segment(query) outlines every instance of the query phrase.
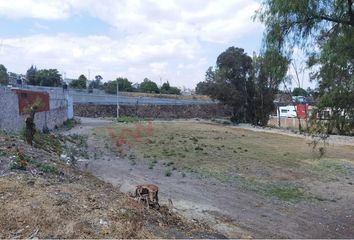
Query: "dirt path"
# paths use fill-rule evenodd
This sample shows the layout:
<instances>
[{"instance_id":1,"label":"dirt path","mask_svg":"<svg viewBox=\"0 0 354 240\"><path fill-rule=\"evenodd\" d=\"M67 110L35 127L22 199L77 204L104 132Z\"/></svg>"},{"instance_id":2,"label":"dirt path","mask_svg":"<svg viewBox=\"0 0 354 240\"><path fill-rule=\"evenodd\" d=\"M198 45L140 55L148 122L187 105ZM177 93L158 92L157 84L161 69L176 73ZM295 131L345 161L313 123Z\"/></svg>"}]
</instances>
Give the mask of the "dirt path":
<instances>
[{"instance_id":1,"label":"dirt path","mask_svg":"<svg viewBox=\"0 0 354 240\"><path fill-rule=\"evenodd\" d=\"M199 178L190 174L184 177L181 173L175 172L169 177L164 176L165 168L160 161L153 170L149 169L148 163L139 161L134 166L129 160L116 157L114 153L106 151L99 159L89 161L87 169L98 177L118 187L124 192L132 192L136 184L147 183L154 183L160 187L160 198L162 204L167 204L168 198L172 200L175 210L192 220L205 222L230 238L244 238L248 237L265 238L346 238L354 236L354 209L345 198L339 199L335 203L326 201L321 202L315 201L295 203L288 203L268 198L251 191L243 190L237 183L229 184L221 183L215 180ZM95 151L99 148L103 149L103 143L98 140L91 135L91 129L100 126L108 126L111 122L106 120L90 119L82 119L82 124L73 129L68 133L86 134L90 136L88 141L89 151ZM354 191L353 186L348 186L342 191Z\"/></svg>"}]
</instances>

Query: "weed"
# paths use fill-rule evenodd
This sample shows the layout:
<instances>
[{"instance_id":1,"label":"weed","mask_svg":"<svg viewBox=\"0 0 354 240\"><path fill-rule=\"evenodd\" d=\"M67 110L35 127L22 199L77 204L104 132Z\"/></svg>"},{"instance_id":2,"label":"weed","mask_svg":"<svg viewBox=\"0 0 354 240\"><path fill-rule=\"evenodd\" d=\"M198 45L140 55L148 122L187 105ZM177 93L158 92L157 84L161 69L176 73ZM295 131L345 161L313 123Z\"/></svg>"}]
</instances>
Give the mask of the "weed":
<instances>
[{"instance_id":1,"label":"weed","mask_svg":"<svg viewBox=\"0 0 354 240\"><path fill-rule=\"evenodd\" d=\"M61 153L61 143L60 138L52 134L43 134L45 133L36 132L33 139L33 144L36 148L40 148L48 152L54 152L58 154L59 156Z\"/></svg>"},{"instance_id":2,"label":"weed","mask_svg":"<svg viewBox=\"0 0 354 240\"><path fill-rule=\"evenodd\" d=\"M74 126L80 124L80 121L76 119L70 119L66 120L63 124L68 130L72 129Z\"/></svg>"},{"instance_id":3,"label":"weed","mask_svg":"<svg viewBox=\"0 0 354 240\"><path fill-rule=\"evenodd\" d=\"M168 168L165 172L165 176L168 177L170 177L172 174L171 170L169 169Z\"/></svg>"},{"instance_id":4,"label":"weed","mask_svg":"<svg viewBox=\"0 0 354 240\"><path fill-rule=\"evenodd\" d=\"M186 175L183 171L182 173L182 177L186 177Z\"/></svg>"}]
</instances>

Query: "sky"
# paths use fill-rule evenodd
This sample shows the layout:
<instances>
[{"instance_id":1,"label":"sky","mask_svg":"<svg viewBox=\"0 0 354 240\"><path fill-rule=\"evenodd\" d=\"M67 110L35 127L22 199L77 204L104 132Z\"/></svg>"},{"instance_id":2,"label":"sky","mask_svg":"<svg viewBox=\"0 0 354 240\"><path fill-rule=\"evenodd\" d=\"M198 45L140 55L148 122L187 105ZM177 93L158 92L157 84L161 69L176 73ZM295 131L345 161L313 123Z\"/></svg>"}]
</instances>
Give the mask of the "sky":
<instances>
[{"instance_id":1,"label":"sky","mask_svg":"<svg viewBox=\"0 0 354 240\"><path fill-rule=\"evenodd\" d=\"M105 81L115 79L119 77L126 77L133 83L140 82L146 77L158 83L168 81L174 86L190 88L194 88L197 83L204 80L206 70L210 66L214 66L218 55L231 46L243 48L251 57L254 52L260 51L264 27L261 23L253 21L252 17L260 5L259 0L97 0L0 0L0 64L4 64L9 72L25 73L32 64L36 65L38 69L49 68L57 68L62 75L68 78L77 78L81 73L92 79L97 75L101 75Z\"/></svg>"}]
</instances>

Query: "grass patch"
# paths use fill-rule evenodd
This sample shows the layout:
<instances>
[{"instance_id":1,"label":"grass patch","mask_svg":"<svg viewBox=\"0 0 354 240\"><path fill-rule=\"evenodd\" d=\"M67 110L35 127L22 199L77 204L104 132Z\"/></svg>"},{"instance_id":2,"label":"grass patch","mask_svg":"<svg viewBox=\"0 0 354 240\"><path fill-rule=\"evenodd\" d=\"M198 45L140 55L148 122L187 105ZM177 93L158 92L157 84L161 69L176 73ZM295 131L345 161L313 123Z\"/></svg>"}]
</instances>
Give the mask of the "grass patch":
<instances>
[{"instance_id":1,"label":"grass patch","mask_svg":"<svg viewBox=\"0 0 354 240\"><path fill-rule=\"evenodd\" d=\"M302 200L305 198L305 195L303 191L296 187L290 186L284 186L278 187L272 187L267 191L267 195L278 198L279 199L284 201L295 202Z\"/></svg>"}]
</instances>

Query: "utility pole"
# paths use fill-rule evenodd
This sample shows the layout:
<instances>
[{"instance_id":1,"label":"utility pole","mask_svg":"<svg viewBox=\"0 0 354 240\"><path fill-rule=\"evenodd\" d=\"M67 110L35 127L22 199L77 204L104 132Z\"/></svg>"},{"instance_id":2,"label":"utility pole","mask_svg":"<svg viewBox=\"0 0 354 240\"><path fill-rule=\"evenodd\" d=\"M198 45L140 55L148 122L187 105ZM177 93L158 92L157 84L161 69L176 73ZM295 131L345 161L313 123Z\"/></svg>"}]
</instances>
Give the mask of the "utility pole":
<instances>
[{"instance_id":1,"label":"utility pole","mask_svg":"<svg viewBox=\"0 0 354 240\"><path fill-rule=\"evenodd\" d=\"M118 77L116 81L117 81L117 100L116 98L117 102L117 115L116 113L118 119L119 117L119 97L118 96L119 90L118 81Z\"/></svg>"}]
</instances>

